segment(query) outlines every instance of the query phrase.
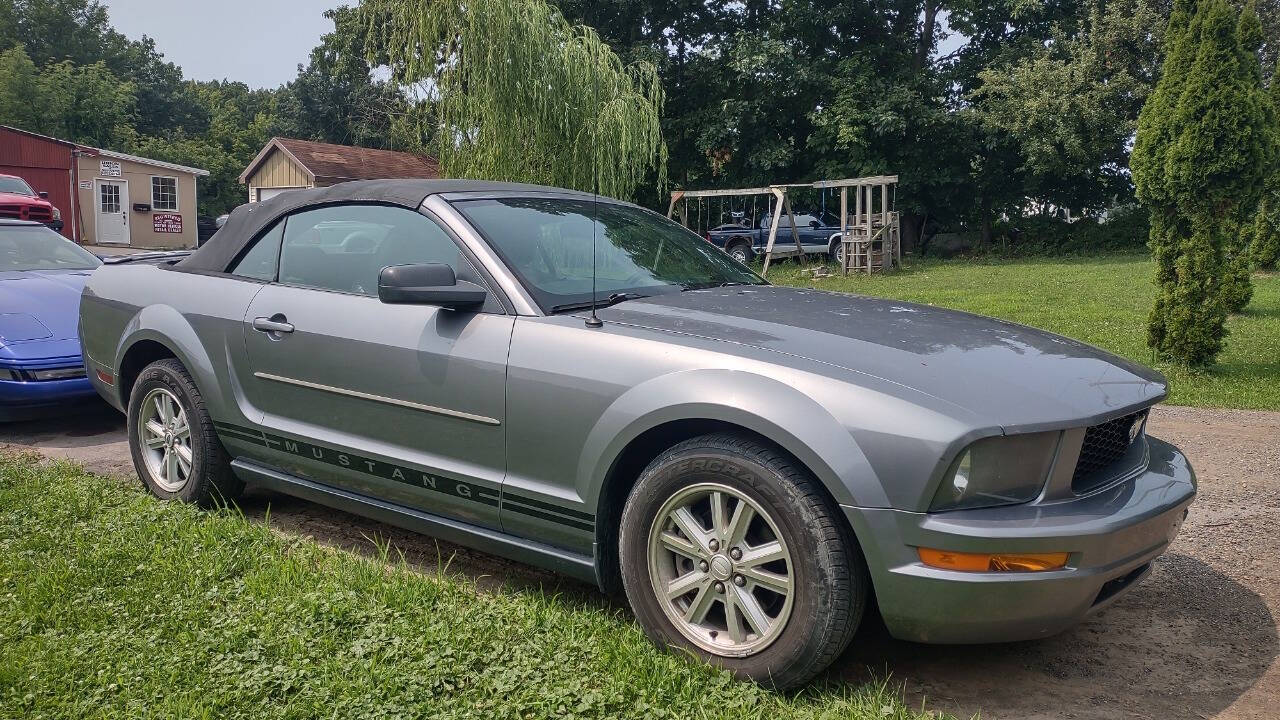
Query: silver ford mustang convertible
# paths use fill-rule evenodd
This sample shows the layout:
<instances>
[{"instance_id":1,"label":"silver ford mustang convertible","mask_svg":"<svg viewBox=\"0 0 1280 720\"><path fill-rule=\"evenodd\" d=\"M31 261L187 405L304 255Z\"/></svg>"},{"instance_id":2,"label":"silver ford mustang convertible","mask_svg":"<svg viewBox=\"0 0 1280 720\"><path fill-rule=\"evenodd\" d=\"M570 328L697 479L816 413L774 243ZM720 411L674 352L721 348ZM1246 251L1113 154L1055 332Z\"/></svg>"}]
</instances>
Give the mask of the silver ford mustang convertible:
<instances>
[{"instance_id":1,"label":"silver ford mustang convertible","mask_svg":"<svg viewBox=\"0 0 1280 720\"><path fill-rule=\"evenodd\" d=\"M623 592L649 637L778 688L803 683L827 666L849 643L871 601L895 637L936 644L1034 639L1059 632L1109 604L1140 580L1176 535L1197 489L1193 471L1179 450L1144 433L1148 409L1167 393L1161 375L1080 342L1006 322L922 305L773 286L687 230L641 207L554 188L481 182L396 180L352 183L283 195L238 209L208 244L176 264L103 267L85 285L79 325L89 376L102 396L126 413L134 463L145 485L159 497L208 505L232 499L249 483L550 568Z\"/></svg>"}]
</instances>

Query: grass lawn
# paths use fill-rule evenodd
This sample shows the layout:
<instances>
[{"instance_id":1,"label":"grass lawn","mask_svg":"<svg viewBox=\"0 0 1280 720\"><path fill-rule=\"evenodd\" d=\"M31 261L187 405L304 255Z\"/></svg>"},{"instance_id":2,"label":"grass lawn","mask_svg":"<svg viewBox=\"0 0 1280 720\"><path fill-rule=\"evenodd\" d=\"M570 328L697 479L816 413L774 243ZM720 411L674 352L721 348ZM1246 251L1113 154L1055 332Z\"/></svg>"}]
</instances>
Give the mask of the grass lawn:
<instances>
[{"instance_id":1,"label":"grass lawn","mask_svg":"<svg viewBox=\"0 0 1280 720\"><path fill-rule=\"evenodd\" d=\"M0 718L326 718L423 717L527 718L563 717L920 719L931 715L908 710L884 682L858 687L819 686L784 696L652 648L626 613L600 598L564 598L526 590L481 592L470 582L445 573L422 575L397 562L372 560L277 534L230 511L208 513L152 499L133 482L85 474L74 465L0 453Z\"/></svg>"},{"instance_id":2,"label":"grass lawn","mask_svg":"<svg viewBox=\"0 0 1280 720\"><path fill-rule=\"evenodd\" d=\"M1014 261L914 260L903 271L886 275L812 278L791 261L771 268L769 279L776 283L873 295L943 306L1011 320L1073 337L1159 369L1170 378L1170 404L1215 407L1280 410L1280 273L1254 274L1255 296L1243 313L1229 319L1226 347L1214 369L1196 372L1155 360L1145 341L1145 323L1154 298L1153 265L1147 256L1112 256L1087 258L1030 259Z\"/></svg>"}]
</instances>

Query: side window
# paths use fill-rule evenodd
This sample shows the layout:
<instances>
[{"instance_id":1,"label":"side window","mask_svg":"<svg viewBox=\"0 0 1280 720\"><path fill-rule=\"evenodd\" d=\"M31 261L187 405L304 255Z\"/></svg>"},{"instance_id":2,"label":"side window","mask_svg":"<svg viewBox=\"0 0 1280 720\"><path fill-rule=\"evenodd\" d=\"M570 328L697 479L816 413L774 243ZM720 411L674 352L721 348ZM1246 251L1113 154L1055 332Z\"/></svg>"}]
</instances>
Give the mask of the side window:
<instances>
[{"instance_id":1,"label":"side window","mask_svg":"<svg viewBox=\"0 0 1280 720\"><path fill-rule=\"evenodd\" d=\"M435 222L417 212L401 208L371 205L341 205L302 212L289 217L285 229L280 260L279 282L296 285L376 296L379 274L382 268L393 265L428 263L445 263L460 274L462 259L457 245Z\"/></svg>"},{"instance_id":2,"label":"side window","mask_svg":"<svg viewBox=\"0 0 1280 720\"><path fill-rule=\"evenodd\" d=\"M231 274L270 282L275 281L282 236L286 221L280 220L271 229L262 235L231 269Z\"/></svg>"}]
</instances>

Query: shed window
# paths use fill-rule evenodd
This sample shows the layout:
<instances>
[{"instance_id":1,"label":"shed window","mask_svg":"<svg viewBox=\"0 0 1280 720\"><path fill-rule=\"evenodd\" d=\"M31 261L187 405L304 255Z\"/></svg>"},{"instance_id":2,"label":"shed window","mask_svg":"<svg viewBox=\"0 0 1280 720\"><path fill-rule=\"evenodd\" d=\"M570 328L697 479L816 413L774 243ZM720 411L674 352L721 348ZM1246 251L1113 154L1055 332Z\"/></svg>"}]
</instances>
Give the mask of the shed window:
<instances>
[{"instance_id":1,"label":"shed window","mask_svg":"<svg viewBox=\"0 0 1280 720\"><path fill-rule=\"evenodd\" d=\"M169 177L153 176L151 179L152 199L151 205L153 210L178 211L177 181L176 177Z\"/></svg>"}]
</instances>

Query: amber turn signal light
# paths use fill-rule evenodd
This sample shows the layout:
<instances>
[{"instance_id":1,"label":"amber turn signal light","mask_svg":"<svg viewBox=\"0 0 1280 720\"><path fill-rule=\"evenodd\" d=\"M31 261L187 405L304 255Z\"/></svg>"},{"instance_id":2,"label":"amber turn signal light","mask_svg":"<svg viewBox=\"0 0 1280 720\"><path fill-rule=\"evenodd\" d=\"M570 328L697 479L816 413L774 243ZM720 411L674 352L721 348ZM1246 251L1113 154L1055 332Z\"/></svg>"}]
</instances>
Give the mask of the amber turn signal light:
<instances>
[{"instance_id":1,"label":"amber turn signal light","mask_svg":"<svg viewBox=\"0 0 1280 720\"><path fill-rule=\"evenodd\" d=\"M921 561L928 566L943 569L972 572L1034 572L1060 569L1066 566L1069 553L1002 553L998 554L953 552L921 547L918 551Z\"/></svg>"}]
</instances>

